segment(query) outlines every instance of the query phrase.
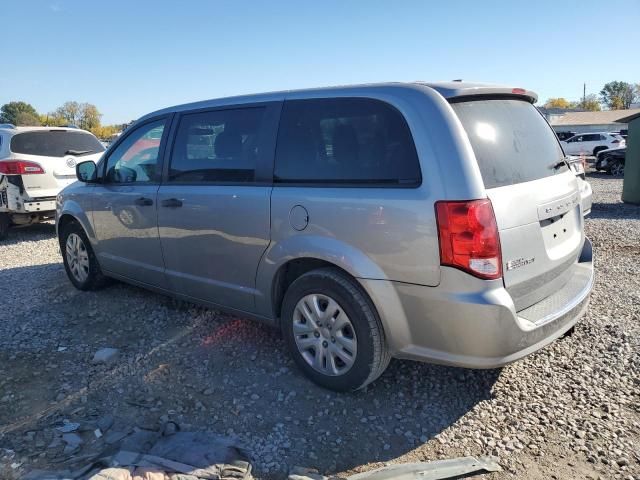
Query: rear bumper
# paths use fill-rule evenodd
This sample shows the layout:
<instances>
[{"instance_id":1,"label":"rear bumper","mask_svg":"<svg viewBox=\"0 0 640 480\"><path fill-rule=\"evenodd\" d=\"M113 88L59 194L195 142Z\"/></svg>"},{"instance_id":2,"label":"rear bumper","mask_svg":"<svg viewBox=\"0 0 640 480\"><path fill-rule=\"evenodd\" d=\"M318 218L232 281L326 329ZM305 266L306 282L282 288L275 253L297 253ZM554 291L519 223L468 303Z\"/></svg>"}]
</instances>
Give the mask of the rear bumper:
<instances>
[{"instance_id":1,"label":"rear bumper","mask_svg":"<svg viewBox=\"0 0 640 480\"><path fill-rule=\"evenodd\" d=\"M517 360L549 344L576 324L587 308L594 277L593 259L591 242L586 238L579 261L572 266L573 272L564 286L552 295L526 309L516 312L513 300L500 281L481 281L454 269L443 267L441 282L437 288L377 280L360 280L378 308L392 352L395 357L473 368L495 368Z\"/></svg>"},{"instance_id":2,"label":"rear bumper","mask_svg":"<svg viewBox=\"0 0 640 480\"><path fill-rule=\"evenodd\" d=\"M56 202L55 198L51 199L32 199L23 203L23 207L24 211L30 213L34 213L55 212L56 208Z\"/></svg>"}]
</instances>

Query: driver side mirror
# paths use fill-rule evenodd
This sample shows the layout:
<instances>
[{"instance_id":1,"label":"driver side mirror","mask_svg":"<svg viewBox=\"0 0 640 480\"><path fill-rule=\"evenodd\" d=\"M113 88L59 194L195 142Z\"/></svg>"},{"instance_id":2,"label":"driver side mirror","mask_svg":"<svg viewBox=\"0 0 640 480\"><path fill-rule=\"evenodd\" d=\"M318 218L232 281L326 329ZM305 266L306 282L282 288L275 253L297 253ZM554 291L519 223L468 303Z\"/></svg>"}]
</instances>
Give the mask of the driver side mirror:
<instances>
[{"instance_id":1,"label":"driver side mirror","mask_svg":"<svg viewBox=\"0 0 640 480\"><path fill-rule=\"evenodd\" d=\"M97 168L96 164L92 161L84 161L76 164L76 176L79 181L87 183L97 183Z\"/></svg>"}]
</instances>

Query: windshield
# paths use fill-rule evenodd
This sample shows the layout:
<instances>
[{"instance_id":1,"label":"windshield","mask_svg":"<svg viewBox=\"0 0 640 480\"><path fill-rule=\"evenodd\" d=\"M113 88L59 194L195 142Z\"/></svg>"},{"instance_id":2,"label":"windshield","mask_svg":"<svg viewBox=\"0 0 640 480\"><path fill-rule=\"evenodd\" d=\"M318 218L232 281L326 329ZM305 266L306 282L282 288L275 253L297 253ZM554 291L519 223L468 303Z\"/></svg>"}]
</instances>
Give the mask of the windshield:
<instances>
[{"instance_id":1,"label":"windshield","mask_svg":"<svg viewBox=\"0 0 640 480\"><path fill-rule=\"evenodd\" d=\"M55 157L63 157L66 155L82 155L105 151L101 143L92 135L84 132L63 130L46 130L44 131L30 131L17 134L11 138L11 151L18 154L33 155Z\"/></svg>"},{"instance_id":2,"label":"windshield","mask_svg":"<svg viewBox=\"0 0 640 480\"><path fill-rule=\"evenodd\" d=\"M479 99L451 104L466 131L475 154L486 189L527 182L554 175L568 170L568 166L562 162L564 155L553 131L538 111L528 101L511 99Z\"/></svg>"}]
</instances>

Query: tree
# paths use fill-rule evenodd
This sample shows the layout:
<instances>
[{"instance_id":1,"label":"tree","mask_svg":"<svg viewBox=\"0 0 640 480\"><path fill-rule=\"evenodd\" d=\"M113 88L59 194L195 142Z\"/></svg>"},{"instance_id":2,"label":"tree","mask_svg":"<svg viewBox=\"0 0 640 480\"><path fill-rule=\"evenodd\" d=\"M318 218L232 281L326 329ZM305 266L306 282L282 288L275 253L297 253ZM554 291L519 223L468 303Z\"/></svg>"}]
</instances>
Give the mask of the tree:
<instances>
[{"instance_id":1,"label":"tree","mask_svg":"<svg viewBox=\"0 0 640 480\"><path fill-rule=\"evenodd\" d=\"M90 130L100 126L100 120L102 116L95 105L87 103L80 104L80 117L78 125L81 128Z\"/></svg>"},{"instance_id":2,"label":"tree","mask_svg":"<svg viewBox=\"0 0 640 480\"><path fill-rule=\"evenodd\" d=\"M628 109L634 98L635 89L634 86L626 82L620 81L613 81L604 85L604 86L600 93L602 103L612 110L624 109Z\"/></svg>"},{"instance_id":3,"label":"tree","mask_svg":"<svg viewBox=\"0 0 640 480\"><path fill-rule=\"evenodd\" d=\"M595 94L591 94L586 96L580 106L584 109L590 111L601 111L601 106L599 100Z\"/></svg>"},{"instance_id":4,"label":"tree","mask_svg":"<svg viewBox=\"0 0 640 480\"><path fill-rule=\"evenodd\" d=\"M39 116L37 114L33 114L29 112L19 112L16 116L15 126L40 126L41 124Z\"/></svg>"},{"instance_id":5,"label":"tree","mask_svg":"<svg viewBox=\"0 0 640 480\"><path fill-rule=\"evenodd\" d=\"M54 116L63 119L67 124L76 125L78 124L80 119L81 113L81 107L79 103L74 101L67 101L60 107L54 112Z\"/></svg>"},{"instance_id":6,"label":"tree","mask_svg":"<svg viewBox=\"0 0 640 480\"><path fill-rule=\"evenodd\" d=\"M569 101L564 98L560 97L561 98L549 98L545 104L544 105L545 108L571 108L571 105Z\"/></svg>"},{"instance_id":7,"label":"tree","mask_svg":"<svg viewBox=\"0 0 640 480\"><path fill-rule=\"evenodd\" d=\"M33 106L25 102L19 101L14 101L3 105L0 109L0 123L10 123L16 125L40 125L39 117L37 112Z\"/></svg>"},{"instance_id":8,"label":"tree","mask_svg":"<svg viewBox=\"0 0 640 480\"><path fill-rule=\"evenodd\" d=\"M76 125L80 128L90 130L99 127L102 115L94 104L86 103L81 103L74 101L67 101L54 112L48 115L47 124L59 126L66 124Z\"/></svg>"}]
</instances>

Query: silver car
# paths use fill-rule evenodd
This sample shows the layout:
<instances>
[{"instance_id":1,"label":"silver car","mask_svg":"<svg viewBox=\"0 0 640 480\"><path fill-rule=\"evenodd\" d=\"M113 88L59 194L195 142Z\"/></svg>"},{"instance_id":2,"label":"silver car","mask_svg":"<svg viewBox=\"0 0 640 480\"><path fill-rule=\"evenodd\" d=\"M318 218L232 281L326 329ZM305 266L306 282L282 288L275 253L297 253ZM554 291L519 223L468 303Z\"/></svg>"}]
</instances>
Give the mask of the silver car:
<instances>
[{"instance_id":1,"label":"silver car","mask_svg":"<svg viewBox=\"0 0 640 480\"><path fill-rule=\"evenodd\" d=\"M317 384L339 391L360 389L380 376L393 357L475 368L493 368L512 362L547 345L574 326L587 307L594 276L591 243L585 238L578 183L552 130L534 106L536 94L519 88L453 82L449 83L395 83L272 93L206 101L164 109L147 115L128 128L97 164L88 161L77 165L78 182L66 188L57 198L57 231L69 280L80 290L96 289L107 276L211 307L258 319L280 328L298 367Z\"/></svg>"}]
</instances>

